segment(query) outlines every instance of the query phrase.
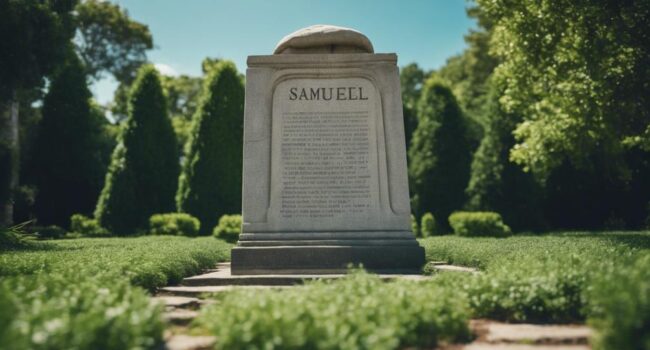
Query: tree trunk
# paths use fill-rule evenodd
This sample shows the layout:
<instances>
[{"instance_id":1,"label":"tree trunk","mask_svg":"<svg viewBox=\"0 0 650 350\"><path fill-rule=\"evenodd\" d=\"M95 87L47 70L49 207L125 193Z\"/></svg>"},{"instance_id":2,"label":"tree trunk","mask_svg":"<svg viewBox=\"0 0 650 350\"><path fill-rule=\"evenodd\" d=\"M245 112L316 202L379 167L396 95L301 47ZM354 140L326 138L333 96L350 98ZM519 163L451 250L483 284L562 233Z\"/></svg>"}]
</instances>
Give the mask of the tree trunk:
<instances>
[{"instance_id":1,"label":"tree trunk","mask_svg":"<svg viewBox=\"0 0 650 350\"><path fill-rule=\"evenodd\" d=\"M19 106L15 90L10 100L6 101L0 101L0 226L11 226L13 223L13 206L14 202L13 198L15 190L18 184L19 170L19 122L18 118Z\"/></svg>"}]
</instances>

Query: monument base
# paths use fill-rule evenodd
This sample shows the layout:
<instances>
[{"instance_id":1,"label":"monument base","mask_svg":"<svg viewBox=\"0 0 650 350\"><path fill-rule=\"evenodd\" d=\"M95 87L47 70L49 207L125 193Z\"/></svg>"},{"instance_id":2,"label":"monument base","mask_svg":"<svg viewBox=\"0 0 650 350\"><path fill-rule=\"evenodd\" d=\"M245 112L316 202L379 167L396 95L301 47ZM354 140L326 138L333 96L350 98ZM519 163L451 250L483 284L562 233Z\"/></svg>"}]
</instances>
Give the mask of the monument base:
<instances>
[{"instance_id":1,"label":"monument base","mask_svg":"<svg viewBox=\"0 0 650 350\"><path fill-rule=\"evenodd\" d=\"M410 245L382 246L372 245L328 246L268 246L246 247L239 246L232 249L231 254L231 267L233 275L291 274L332 274L345 273L350 265L358 266L362 265L364 269L372 272L401 274L412 273L420 273L425 261L424 249L416 244Z\"/></svg>"}]
</instances>

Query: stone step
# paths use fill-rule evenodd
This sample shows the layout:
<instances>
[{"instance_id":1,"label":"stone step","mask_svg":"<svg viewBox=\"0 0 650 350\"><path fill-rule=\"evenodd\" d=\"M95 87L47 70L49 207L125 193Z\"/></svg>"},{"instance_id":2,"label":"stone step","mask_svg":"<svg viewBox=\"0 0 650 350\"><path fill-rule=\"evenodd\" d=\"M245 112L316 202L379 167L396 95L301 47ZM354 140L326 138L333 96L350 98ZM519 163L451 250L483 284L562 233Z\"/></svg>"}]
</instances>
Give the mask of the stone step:
<instances>
[{"instance_id":1,"label":"stone step","mask_svg":"<svg viewBox=\"0 0 650 350\"><path fill-rule=\"evenodd\" d=\"M276 289L285 288L289 286L231 286L180 286L164 287L159 289L158 292L163 295L183 296L190 297L198 297L204 294L208 294L219 293L232 290L236 288L239 289Z\"/></svg>"},{"instance_id":2,"label":"stone step","mask_svg":"<svg viewBox=\"0 0 650 350\"><path fill-rule=\"evenodd\" d=\"M461 348L454 347L453 350L590 350L591 348L586 345L540 345L518 344L501 344L479 343L473 343L460 347Z\"/></svg>"},{"instance_id":3,"label":"stone step","mask_svg":"<svg viewBox=\"0 0 650 350\"><path fill-rule=\"evenodd\" d=\"M165 346L165 350L205 350L212 349L216 341L216 337L212 336L200 336L178 335L171 335L167 340Z\"/></svg>"},{"instance_id":4,"label":"stone step","mask_svg":"<svg viewBox=\"0 0 650 350\"><path fill-rule=\"evenodd\" d=\"M231 275L230 263L221 263L217 265L216 271L212 271L204 274L190 277L183 279L182 285L187 286L288 286L302 284L306 281L321 279L335 279L344 277L344 274L331 274L323 275L313 274L291 275L280 274L268 275ZM406 280L427 280L429 276L410 274L380 274L381 279L392 280L397 279Z\"/></svg>"},{"instance_id":5,"label":"stone step","mask_svg":"<svg viewBox=\"0 0 650 350\"><path fill-rule=\"evenodd\" d=\"M190 297L172 296L156 296L151 298L152 302L162 304L166 309L173 308L184 308L195 309L199 308L201 304L201 300L197 298Z\"/></svg>"},{"instance_id":6,"label":"stone step","mask_svg":"<svg viewBox=\"0 0 650 350\"><path fill-rule=\"evenodd\" d=\"M168 322L175 325L187 325L194 319L198 316L198 312L193 310L179 309L174 309L174 310L163 312L163 319Z\"/></svg>"},{"instance_id":7,"label":"stone step","mask_svg":"<svg viewBox=\"0 0 650 350\"><path fill-rule=\"evenodd\" d=\"M587 345L592 334L592 330L588 327L584 325L547 325L525 324L510 324L485 320L472 320L469 326L478 337L477 342L493 344L500 343L518 344L559 345Z\"/></svg>"},{"instance_id":8,"label":"stone step","mask_svg":"<svg viewBox=\"0 0 650 350\"><path fill-rule=\"evenodd\" d=\"M436 270L440 271L455 272L474 273L478 273L479 271L478 269L474 268L461 266L444 264L433 264L432 267Z\"/></svg>"}]
</instances>

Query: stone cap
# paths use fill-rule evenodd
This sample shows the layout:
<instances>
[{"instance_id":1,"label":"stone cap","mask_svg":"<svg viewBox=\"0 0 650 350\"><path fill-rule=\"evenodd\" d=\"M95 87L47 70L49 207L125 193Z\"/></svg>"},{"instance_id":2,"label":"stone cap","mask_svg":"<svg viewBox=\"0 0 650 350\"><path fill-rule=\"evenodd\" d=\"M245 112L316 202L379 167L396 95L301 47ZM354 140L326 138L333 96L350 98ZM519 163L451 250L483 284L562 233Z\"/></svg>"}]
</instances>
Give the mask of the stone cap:
<instances>
[{"instance_id":1,"label":"stone cap","mask_svg":"<svg viewBox=\"0 0 650 350\"><path fill-rule=\"evenodd\" d=\"M284 37L277 45L273 54L296 54L305 53L309 54L320 53L374 53L374 49L369 39L363 34L353 29L330 25L314 25L296 31Z\"/></svg>"}]
</instances>

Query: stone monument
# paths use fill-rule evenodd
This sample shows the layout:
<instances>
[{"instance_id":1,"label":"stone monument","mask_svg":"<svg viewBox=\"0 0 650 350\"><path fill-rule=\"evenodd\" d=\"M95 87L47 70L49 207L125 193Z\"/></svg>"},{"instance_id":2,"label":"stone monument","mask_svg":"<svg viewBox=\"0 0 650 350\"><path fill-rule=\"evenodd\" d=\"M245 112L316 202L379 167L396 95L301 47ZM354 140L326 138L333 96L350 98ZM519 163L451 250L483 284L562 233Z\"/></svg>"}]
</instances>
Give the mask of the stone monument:
<instances>
[{"instance_id":1,"label":"stone monument","mask_svg":"<svg viewBox=\"0 0 650 350\"><path fill-rule=\"evenodd\" d=\"M396 54L375 54L371 43L366 36L354 30L335 26L318 25L299 30L281 39L272 55L248 57L244 127L243 194L243 225L238 244L232 251L232 274L271 274L342 273L352 263L373 271L391 273L418 272L424 263L424 252L411 233L409 194L400 85Z\"/></svg>"}]
</instances>

